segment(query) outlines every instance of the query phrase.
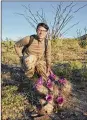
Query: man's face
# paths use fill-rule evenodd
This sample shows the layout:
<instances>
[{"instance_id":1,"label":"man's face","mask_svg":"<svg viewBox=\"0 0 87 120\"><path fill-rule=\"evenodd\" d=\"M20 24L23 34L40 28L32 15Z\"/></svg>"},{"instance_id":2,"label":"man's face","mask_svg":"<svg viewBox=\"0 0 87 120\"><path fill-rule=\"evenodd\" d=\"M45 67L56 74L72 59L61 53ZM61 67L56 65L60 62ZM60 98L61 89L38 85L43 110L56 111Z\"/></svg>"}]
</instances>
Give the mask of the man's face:
<instances>
[{"instance_id":1,"label":"man's face","mask_svg":"<svg viewBox=\"0 0 87 120\"><path fill-rule=\"evenodd\" d=\"M47 31L44 27L40 26L37 30L37 34L39 38L40 39L44 39L46 37L47 33Z\"/></svg>"}]
</instances>

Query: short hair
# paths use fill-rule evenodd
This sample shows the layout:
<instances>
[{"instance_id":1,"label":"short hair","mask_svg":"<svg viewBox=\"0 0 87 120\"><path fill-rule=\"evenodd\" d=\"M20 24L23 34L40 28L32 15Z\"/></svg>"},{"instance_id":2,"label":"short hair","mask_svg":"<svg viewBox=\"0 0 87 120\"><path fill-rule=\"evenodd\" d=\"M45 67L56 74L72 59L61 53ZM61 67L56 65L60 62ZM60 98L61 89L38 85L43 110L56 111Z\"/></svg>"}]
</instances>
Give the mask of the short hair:
<instances>
[{"instance_id":1,"label":"short hair","mask_svg":"<svg viewBox=\"0 0 87 120\"><path fill-rule=\"evenodd\" d=\"M48 32L49 28L48 25L45 23L39 23L37 26L36 31L40 26L44 27Z\"/></svg>"}]
</instances>

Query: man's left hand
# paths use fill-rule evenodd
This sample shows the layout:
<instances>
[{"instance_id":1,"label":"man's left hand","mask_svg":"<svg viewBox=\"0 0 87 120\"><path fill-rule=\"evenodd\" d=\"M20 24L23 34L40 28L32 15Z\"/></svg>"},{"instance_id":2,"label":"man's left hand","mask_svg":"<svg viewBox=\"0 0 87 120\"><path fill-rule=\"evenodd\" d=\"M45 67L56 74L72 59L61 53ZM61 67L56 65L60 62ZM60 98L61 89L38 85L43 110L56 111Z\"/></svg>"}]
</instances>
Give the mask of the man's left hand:
<instances>
[{"instance_id":1,"label":"man's left hand","mask_svg":"<svg viewBox=\"0 0 87 120\"><path fill-rule=\"evenodd\" d=\"M47 76L48 75L49 75L51 71L51 69L49 65L46 69Z\"/></svg>"}]
</instances>

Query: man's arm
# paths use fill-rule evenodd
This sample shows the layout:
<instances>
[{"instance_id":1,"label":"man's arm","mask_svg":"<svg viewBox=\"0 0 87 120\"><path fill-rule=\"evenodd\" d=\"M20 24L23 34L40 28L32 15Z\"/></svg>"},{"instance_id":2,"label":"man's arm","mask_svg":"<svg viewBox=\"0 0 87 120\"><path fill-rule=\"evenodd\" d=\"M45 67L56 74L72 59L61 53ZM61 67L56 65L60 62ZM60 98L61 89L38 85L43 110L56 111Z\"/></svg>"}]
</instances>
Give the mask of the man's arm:
<instances>
[{"instance_id":1,"label":"man's arm","mask_svg":"<svg viewBox=\"0 0 87 120\"><path fill-rule=\"evenodd\" d=\"M27 36L21 39L17 42L15 43L14 47L16 52L19 57L23 56L22 53L22 47L28 44L30 39L30 36Z\"/></svg>"},{"instance_id":2,"label":"man's arm","mask_svg":"<svg viewBox=\"0 0 87 120\"><path fill-rule=\"evenodd\" d=\"M46 63L48 71L46 72L49 72L51 65L51 41L49 39L48 44L46 54Z\"/></svg>"}]
</instances>

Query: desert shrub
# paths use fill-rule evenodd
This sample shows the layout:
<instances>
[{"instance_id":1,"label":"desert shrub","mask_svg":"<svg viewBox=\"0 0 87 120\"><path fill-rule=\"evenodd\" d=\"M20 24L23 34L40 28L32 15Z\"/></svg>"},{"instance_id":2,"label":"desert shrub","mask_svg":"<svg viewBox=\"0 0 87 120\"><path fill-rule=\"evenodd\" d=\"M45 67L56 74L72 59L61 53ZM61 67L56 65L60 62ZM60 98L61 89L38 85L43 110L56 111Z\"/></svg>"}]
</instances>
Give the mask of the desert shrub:
<instances>
[{"instance_id":1,"label":"desert shrub","mask_svg":"<svg viewBox=\"0 0 87 120\"><path fill-rule=\"evenodd\" d=\"M80 82L84 80L87 80L87 69L86 65L85 65L78 61L72 61L74 62L63 63L59 63L53 66L53 70L55 74L61 77L66 77L68 80L78 82L79 81Z\"/></svg>"},{"instance_id":2,"label":"desert shrub","mask_svg":"<svg viewBox=\"0 0 87 120\"><path fill-rule=\"evenodd\" d=\"M82 76L84 81L87 81L87 64L84 64L81 70Z\"/></svg>"},{"instance_id":3,"label":"desert shrub","mask_svg":"<svg viewBox=\"0 0 87 120\"><path fill-rule=\"evenodd\" d=\"M70 79L71 78L72 70L71 72L71 67L69 63L59 63L53 67L53 72L54 70L55 74L61 77L66 77L64 78Z\"/></svg>"},{"instance_id":4,"label":"desert shrub","mask_svg":"<svg viewBox=\"0 0 87 120\"><path fill-rule=\"evenodd\" d=\"M83 70L83 77L86 82L87 82L87 69Z\"/></svg>"},{"instance_id":5,"label":"desert shrub","mask_svg":"<svg viewBox=\"0 0 87 120\"><path fill-rule=\"evenodd\" d=\"M15 86L7 86L3 88L2 93L2 120L6 120L9 119L13 120L20 119L23 117L23 112L25 109L27 105L30 106L28 104L25 97L20 94L17 93L17 89L19 89Z\"/></svg>"},{"instance_id":6,"label":"desert shrub","mask_svg":"<svg viewBox=\"0 0 87 120\"><path fill-rule=\"evenodd\" d=\"M79 61L75 61L70 63L71 65L72 72L71 76L73 76L70 78L77 82L81 82L86 80L87 78L87 71L86 64L84 64Z\"/></svg>"},{"instance_id":7,"label":"desert shrub","mask_svg":"<svg viewBox=\"0 0 87 120\"><path fill-rule=\"evenodd\" d=\"M87 81L87 69L73 69L72 72L72 73L71 77L72 75L71 79L75 82L79 82L78 83L82 82Z\"/></svg>"},{"instance_id":8,"label":"desert shrub","mask_svg":"<svg viewBox=\"0 0 87 120\"><path fill-rule=\"evenodd\" d=\"M81 40L80 39L79 44L82 48L86 48L87 44L87 39L85 40Z\"/></svg>"},{"instance_id":9,"label":"desert shrub","mask_svg":"<svg viewBox=\"0 0 87 120\"><path fill-rule=\"evenodd\" d=\"M71 61L70 63L71 69L81 69L83 65L80 61Z\"/></svg>"}]
</instances>

